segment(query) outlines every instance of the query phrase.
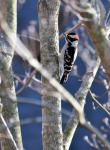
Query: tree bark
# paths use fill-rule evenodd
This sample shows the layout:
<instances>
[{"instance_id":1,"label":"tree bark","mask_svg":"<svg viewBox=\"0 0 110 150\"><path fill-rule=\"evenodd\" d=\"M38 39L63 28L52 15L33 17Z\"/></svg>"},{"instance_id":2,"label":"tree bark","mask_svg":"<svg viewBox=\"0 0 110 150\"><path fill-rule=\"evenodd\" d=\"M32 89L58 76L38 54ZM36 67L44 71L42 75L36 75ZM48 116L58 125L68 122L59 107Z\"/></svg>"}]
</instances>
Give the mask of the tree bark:
<instances>
[{"instance_id":1,"label":"tree bark","mask_svg":"<svg viewBox=\"0 0 110 150\"><path fill-rule=\"evenodd\" d=\"M85 19L87 20L82 23L84 23L93 43L97 52L97 53L101 59L101 62L105 69L110 82L110 41L107 36L107 34L103 26L98 21L97 17L97 13L94 8L91 7L91 5L87 5L83 3L85 1L81 0L77 0L79 1L75 0L77 1L75 2L79 7L83 9L83 11L81 11L76 9L76 11L80 11L79 12L83 19L87 18ZM104 17L102 15L101 13L101 17ZM101 19L103 18L99 18Z\"/></svg>"},{"instance_id":2,"label":"tree bark","mask_svg":"<svg viewBox=\"0 0 110 150\"><path fill-rule=\"evenodd\" d=\"M59 35L58 26L58 16L60 4L60 1L58 0L41 0L38 5L39 11L39 23L40 41L41 61L42 65L50 72L50 74L58 80L59 80L59 63L58 59L59 47L59 38L58 33ZM42 131L43 149L46 150L61 150L63 149L62 138L62 127L61 108L61 99L58 99L54 97L51 97L47 95L43 95L42 98L42 106L43 104L42 113ZM47 80L43 77L42 76L42 81L44 84L48 84Z\"/></svg>"},{"instance_id":3,"label":"tree bark","mask_svg":"<svg viewBox=\"0 0 110 150\"><path fill-rule=\"evenodd\" d=\"M6 120L7 124L11 124L11 122L12 118L15 122L19 122L19 118L17 105L15 89L14 84L12 69L12 60L14 53L14 47L10 46L10 45L7 40L7 37L0 25L0 75L1 77L0 93L2 96L1 101L3 105L3 111L2 111L4 119ZM4 20L6 21L13 33L13 39L16 39L16 21L17 14L16 16L17 6L17 0L0 0L0 12ZM14 139L16 142L19 149L21 150L23 149L22 142L20 125L18 123L16 126L11 128L10 130L12 134ZM4 139L3 143L4 149L5 150L15 150L11 143L8 139ZM15 99L15 102L12 102L10 98ZM0 24L2 23L2 18L0 21ZM10 97L9 99L7 98ZM4 97L6 98L3 98Z\"/></svg>"},{"instance_id":4,"label":"tree bark","mask_svg":"<svg viewBox=\"0 0 110 150\"><path fill-rule=\"evenodd\" d=\"M106 37L106 33L103 28L99 25L91 24L93 23L86 22L85 24L89 33L90 36L93 42L98 55L100 56L102 64L104 67L106 71L107 75L109 79L110 82L110 42Z\"/></svg>"}]
</instances>

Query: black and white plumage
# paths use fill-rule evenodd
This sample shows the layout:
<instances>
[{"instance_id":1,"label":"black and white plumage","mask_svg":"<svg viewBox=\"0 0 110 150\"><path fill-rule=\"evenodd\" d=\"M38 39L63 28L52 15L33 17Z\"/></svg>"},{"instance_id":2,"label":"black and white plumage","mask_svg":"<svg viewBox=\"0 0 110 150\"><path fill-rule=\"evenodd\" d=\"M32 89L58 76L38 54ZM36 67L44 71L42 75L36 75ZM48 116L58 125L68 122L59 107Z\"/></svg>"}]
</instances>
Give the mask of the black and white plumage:
<instances>
[{"instance_id":1,"label":"black and white plumage","mask_svg":"<svg viewBox=\"0 0 110 150\"><path fill-rule=\"evenodd\" d=\"M77 48L79 39L79 36L75 33L70 33L68 34L63 34L65 35L66 43L66 48L64 52L64 58L63 56L64 62L63 69L64 71L60 81L61 85L62 84L67 81L69 74L72 70L72 68L77 56L77 50L78 52Z\"/></svg>"}]
</instances>

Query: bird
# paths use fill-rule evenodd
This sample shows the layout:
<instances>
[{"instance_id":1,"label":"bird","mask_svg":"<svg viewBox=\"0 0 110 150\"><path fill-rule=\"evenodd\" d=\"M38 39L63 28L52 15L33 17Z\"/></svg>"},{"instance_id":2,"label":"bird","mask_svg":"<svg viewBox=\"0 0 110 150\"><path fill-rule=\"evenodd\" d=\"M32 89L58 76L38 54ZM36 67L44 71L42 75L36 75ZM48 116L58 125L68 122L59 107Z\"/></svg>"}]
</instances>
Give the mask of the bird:
<instances>
[{"instance_id":1,"label":"bird","mask_svg":"<svg viewBox=\"0 0 110 150\"><path fill-rule=\"evenodd\" d=\"M77 57L78 50L78 46L79 38L78 34L77 34L74 32L66 34L64 32L64 36L66 41L66 47L63 53L64 56L63 57L64 61L63 59L63 74L60 81L60 84L62 84L67 81L69 75L72 70L74 63Z\"/></svg>"}]
</instances>

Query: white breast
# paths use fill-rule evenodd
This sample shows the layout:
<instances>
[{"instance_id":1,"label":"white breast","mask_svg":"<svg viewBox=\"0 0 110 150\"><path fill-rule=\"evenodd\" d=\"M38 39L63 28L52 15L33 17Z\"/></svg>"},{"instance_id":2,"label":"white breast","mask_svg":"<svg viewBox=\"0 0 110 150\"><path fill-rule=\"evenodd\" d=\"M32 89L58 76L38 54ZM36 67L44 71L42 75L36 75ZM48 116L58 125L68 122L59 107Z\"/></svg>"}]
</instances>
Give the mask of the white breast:
<instances>
[{"instance_id":1,"label":"white breast","mask_svg":"<svg viewBox=\"0 0 110 150\"><path fill-rule=\"evenodd\" d=\"M74 54L73 63L72 63L73 65L77 57L78 50L77 47Z\"/></svg>"}]
</instances>

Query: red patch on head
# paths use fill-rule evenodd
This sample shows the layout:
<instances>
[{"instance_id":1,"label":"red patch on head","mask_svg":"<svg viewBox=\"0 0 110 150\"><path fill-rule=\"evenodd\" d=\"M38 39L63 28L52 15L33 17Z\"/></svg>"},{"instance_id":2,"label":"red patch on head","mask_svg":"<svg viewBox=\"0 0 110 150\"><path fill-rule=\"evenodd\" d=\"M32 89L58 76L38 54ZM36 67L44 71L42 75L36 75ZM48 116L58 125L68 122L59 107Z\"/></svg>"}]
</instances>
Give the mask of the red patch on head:
<instances>
[{"instance_id":1,"label":"red patch on head","mask_svg":"<svg viewBox=\"0 0 110 150\"><path fill-rule=\"evenodd\" d=\"M77 40L79 40L79 36L78 35L74 35L73 38Z\"/></svg>"}]
</instances>

